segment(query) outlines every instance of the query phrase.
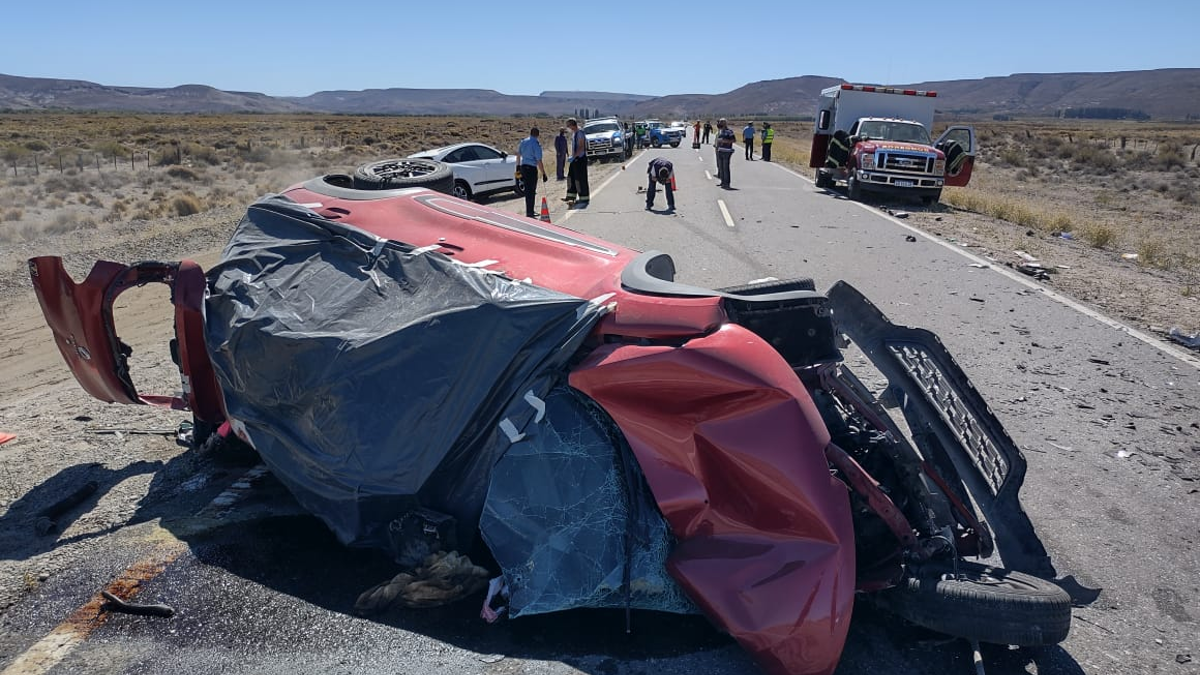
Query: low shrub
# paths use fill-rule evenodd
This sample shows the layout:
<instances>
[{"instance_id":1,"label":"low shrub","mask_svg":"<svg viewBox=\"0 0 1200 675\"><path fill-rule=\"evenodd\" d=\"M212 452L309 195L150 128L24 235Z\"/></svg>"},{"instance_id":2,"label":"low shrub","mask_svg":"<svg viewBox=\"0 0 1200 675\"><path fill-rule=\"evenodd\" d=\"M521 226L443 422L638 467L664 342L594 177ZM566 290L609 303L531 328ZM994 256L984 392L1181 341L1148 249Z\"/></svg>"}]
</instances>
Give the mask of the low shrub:
<instances>
[{"instance_id":1,"label":"low shrub","mask_svg":"<svg viewBox=\"0 0 1200 675\"><path fill-rule=\"evenodd\" d=\"M201 212L202 209L200 201L194 196L190 195L181 195L174 198L171 202L171 209L175 215L183 216L193 215Z\"/></svg>"},{"instance_id":2,"label":"low shrub","mask_svg":"<svg viewBox=\"0 0 1200 675\"><path fill-rule=\"evenodd\" d=\"M199 178L199 174L194 170L188 167L177 165L178 166L173 166L167 170L167 175L173 178L189 181L195 181Z\"/></svg>"},{"instance_id":3,"label":"low shrub","mask_svg":"<svg viewBox=\"0 0 1200 675\"><path fill-rule=\"evenodd\" d=\"M1106 248L1116 240L1116 232L1112 227L1100 224L1091 224L1084 228L1080 233L1083 239L1092 247L1101 249Z\"/></svg>"}]
</instances>

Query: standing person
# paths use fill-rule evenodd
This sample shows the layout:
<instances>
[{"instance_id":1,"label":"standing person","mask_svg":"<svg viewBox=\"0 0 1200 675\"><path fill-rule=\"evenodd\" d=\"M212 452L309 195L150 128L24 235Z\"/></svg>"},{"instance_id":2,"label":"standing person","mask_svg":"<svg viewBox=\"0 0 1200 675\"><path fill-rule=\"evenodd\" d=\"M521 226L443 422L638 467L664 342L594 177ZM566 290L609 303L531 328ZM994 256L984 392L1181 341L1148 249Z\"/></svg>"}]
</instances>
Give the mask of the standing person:
<instances>
[{"instance_id":1,"label":"standing person","mask_svg":"<svg viewBox=\"0 0 1200 675\"><path fill-rule=\"evenodd\" d=\"M718 173L720 180L720 187L727 189L731 188L730 166L736 138L734 133L724 118L718 121L718 131L715 144L718 164Z\"/></svg>"},{"instance_id":2,"label":"standing person","mask_svg":"<svg viewBox=\"0 0 1200 675\"><path fill-rule=\"evenodd\" d=\"M569 118L567 122L567 128L572 133L571 146L571 153L569 159L567 194L563 201L572 202L577 205L587 205L590 199L587 165L587 141L585 133L580 129L576 118Z\"/></svg>"},{"instance_id":3,"label":"standing person","mask_svg":"<svg viewBox=\"0 0 1200 675\"><path fill-rule=\"evenodd\" d=\"M762 155L763 161L770 162L771 160L771 151L774 135L774 131L770 123L764 123L764 127L762 131Z\"/></svg>"},{"instance_id":4,"label":"standing person","mask_svg":"<svg viewBox=\"0 0 1200 675\"><path fill-rule=\"evenodd\" d=\"M559 133L555 139L556 167L556 181L562 181L566 179L565 172L564 174L568 149L568 144L566 136L566 127L560 127Z\"/></svg>"},{"instance_id":5,"label":"standing person","mask_svg":"<svg viewBox=\"0 0 1200 675\"><path fill-rule=\"evenodd\" d=\"M750 121L743 130L743 139L745 147L745 159L748 160L753 161L753 152L755 136L756 135L753 121Z\"/></svg>"},{"instance_id":6,"label":"standing person","mask_svg":"<svg viewBox=\"0 0 1200 675\"><path fill-rule=\"evenodd\" d=\"M701 123L697 120L693 126L694 131L693 142L698 146L700 142L701 128Z\"/></svg>"},{"instance_id":7,"label":"standing person","mask_svg":"<svg viewBox=\"0 0 1200 675\"><path fill-rule=\"evenodd\" d=\"M542 148L538 139L540 133L538 127L532 127L529 136L520 142L517 154L518 173L523 182L526 208L526 217L535 218L534 204L537 185L537 177L540 170L543 183L547 181L548 177L544 168Z\"/></svg>"},{"instance_id":8,"label":"standing person","mask_svg":"<svg viewBox=\"0 0 1200 675\"><path fill-rule=\"evenodd\" d=\"M713 129L711 122L705 121L703 128L703 134L702 143L707 144L710 142L710 135Z\"/></svg>"},{"instance_id":9,"label":"standing person","mask_svg":"<svg viewBox=\"0 0 1200 675\"><path fill-rule=\"evenodd\" d=\"M669 211L674 211L675 205L673 191L673 164L668 160L662 157L657 157L650 162L648 168L648 183L646 191L646 211L651 209L655 199L657 184L663 184Z\"/></svg>"}]
</instances>

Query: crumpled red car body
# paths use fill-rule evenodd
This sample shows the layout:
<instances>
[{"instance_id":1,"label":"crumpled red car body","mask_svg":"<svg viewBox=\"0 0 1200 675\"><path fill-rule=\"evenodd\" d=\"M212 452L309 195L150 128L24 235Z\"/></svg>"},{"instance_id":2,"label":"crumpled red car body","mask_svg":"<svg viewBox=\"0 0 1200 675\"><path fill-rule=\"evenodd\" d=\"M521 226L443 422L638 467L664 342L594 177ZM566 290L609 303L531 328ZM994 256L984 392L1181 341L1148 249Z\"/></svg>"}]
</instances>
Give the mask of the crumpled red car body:
<instances>
[{"instance_id":1,"label":"crumpled red car body","mask_svg":"<svg viewBox=\"0 0 1200 675\"><path fill-rule=\"evenodd\" d=\"M704 613L741 643L765 671L774 675L819 675L835 670L849 626L855 591L855 548L847 488L831 475L824 454L830 437L808 393L788 363L761 337L728 320L719 298L650 295L623 287L621 273L640 253L570 230L424 190L386 191L372 198L342 194L315 179L283 193L316 212L375 234L419 247L431 246L454 258L583 298L604 298L616 307L596 326L592 352L570 373L569 384L597 401L617 424L636 456L657 503L678 541L669 561L669 571ZM190 262L149 275L143 268L101 263L82 285L70 281L56 257L31 260L34 284L63 355L85 389L102 400L130 403L151 402L190 408L204 421L221 422L221 401L206 354L190 339L205 285ZM172 282L184 380L191 385L186 399L159 399L140 395L129 380L120 343L112 329L112 299L127 286L149 280Z\"/></svg>"}]
</instances>

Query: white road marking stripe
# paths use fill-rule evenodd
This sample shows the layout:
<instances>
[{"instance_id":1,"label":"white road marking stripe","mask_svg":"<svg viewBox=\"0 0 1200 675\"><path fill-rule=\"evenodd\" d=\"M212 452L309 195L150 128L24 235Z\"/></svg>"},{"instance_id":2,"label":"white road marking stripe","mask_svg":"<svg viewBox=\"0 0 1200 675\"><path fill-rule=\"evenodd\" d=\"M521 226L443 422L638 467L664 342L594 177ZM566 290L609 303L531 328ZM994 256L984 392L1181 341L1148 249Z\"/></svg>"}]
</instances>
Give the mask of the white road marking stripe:
<instances>
[{"instance_id":1,"label":"white road marking stripe","mask_svg":"<svg viewBox=\"0 0 1200 675\"><path fill-rule=\"evenodd\" d=\"M97 593L43 638L29 647L2 671L0 675L44 675L59 664L107 619L108 614L100 610L105 600ZM149 553L132 564L111 583L131 582L134 589L157 576L187 549L187 544L177 539L171 538L156 547ZM242 497L250 488L252 482L268 472L266 467L261 465L250 470L199 512L197 516L205 516L226 508ZM132 594L122 599L131 599Z\"/></svg>"},{"instance_id":2,"label":"white road marking stripe","mask_svg":"<svg viewBox=\"0 0 1200 675\"><path fill-rule=\"evenodd\" d=\"M710 172L706 169L705 172L706 179L710 181L712 180L712 176Z\"/></svg>"},{"instance_id":3,"label":"white road marking stripe","mask_svg":"<svg viewBox=\"0 0 1200 675\"><path fill-rule=\"evenodd\" d=\"M616 171L598 187L589 191L589 200L600 192L617 178L623 171ZM569 208L567 212L559 222L558 224L564 224L577 210ZM627 166L635 161L646 150L644 150L637 155L629 159L623 166Z\"/></svg>"},{"instance_id":4,"label":"white road marking stripe","mask_svg":"<svg viewBox=\"0 0 1200 675\"><path fill-rule=\"evenodd\" d=\"M730 213L724 201L718 198L717 202L723 217L726 225L730 228L734 228L735 225Z\"/></svg>"},{"instance_id":5,"label":"white road marking stripe","mask_svg":"<svg viewBox=\"0 0 1200 675\"><path fill-rule=\"evenodd\" d=\"M885 219L911 232L958 254L976 263L987 265L990 270L1029 288L1039 291L1049 298L1105 325L1118 330L1164 353L1200 370L1200 359L1181 351L1157 338L1109 317L1100 312L1046 287L1040 285L1023 275L968 252L962 248L919 229L863 203L851 202L868 212ZM813 184L812 180L773 161L772 165L806 182Z\"/></svg>"}]
</instances>

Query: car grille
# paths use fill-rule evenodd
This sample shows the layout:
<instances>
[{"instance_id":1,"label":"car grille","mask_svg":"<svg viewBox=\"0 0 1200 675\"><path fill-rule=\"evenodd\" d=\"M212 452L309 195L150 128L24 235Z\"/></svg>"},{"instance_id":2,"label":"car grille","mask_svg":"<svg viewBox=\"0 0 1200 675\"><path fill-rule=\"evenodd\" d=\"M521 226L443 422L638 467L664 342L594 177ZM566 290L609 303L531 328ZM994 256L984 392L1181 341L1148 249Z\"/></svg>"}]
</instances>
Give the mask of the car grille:
<instances>
[{"instance_id":1,"label":"car grille","mask_svg":"<svg viewBox=\"0 0 1200 675\"><path fill-rule=\"evenodd\" d=\"M922 154L899 152L880 153L876 166L881 170L905 173L928 174L933 173L934 157Z\"/></svg>"},{"instance_id":2,"label":"car grille","mask_svg":"<svg viewBox=\"0 0 1200 675\"><path fill-rule=\"evenodd\" d=\"M588 139L588 149L593 150L606 149L612 147L611 138L604 138L602 139Z\"/></svg>"}]
</instances>

